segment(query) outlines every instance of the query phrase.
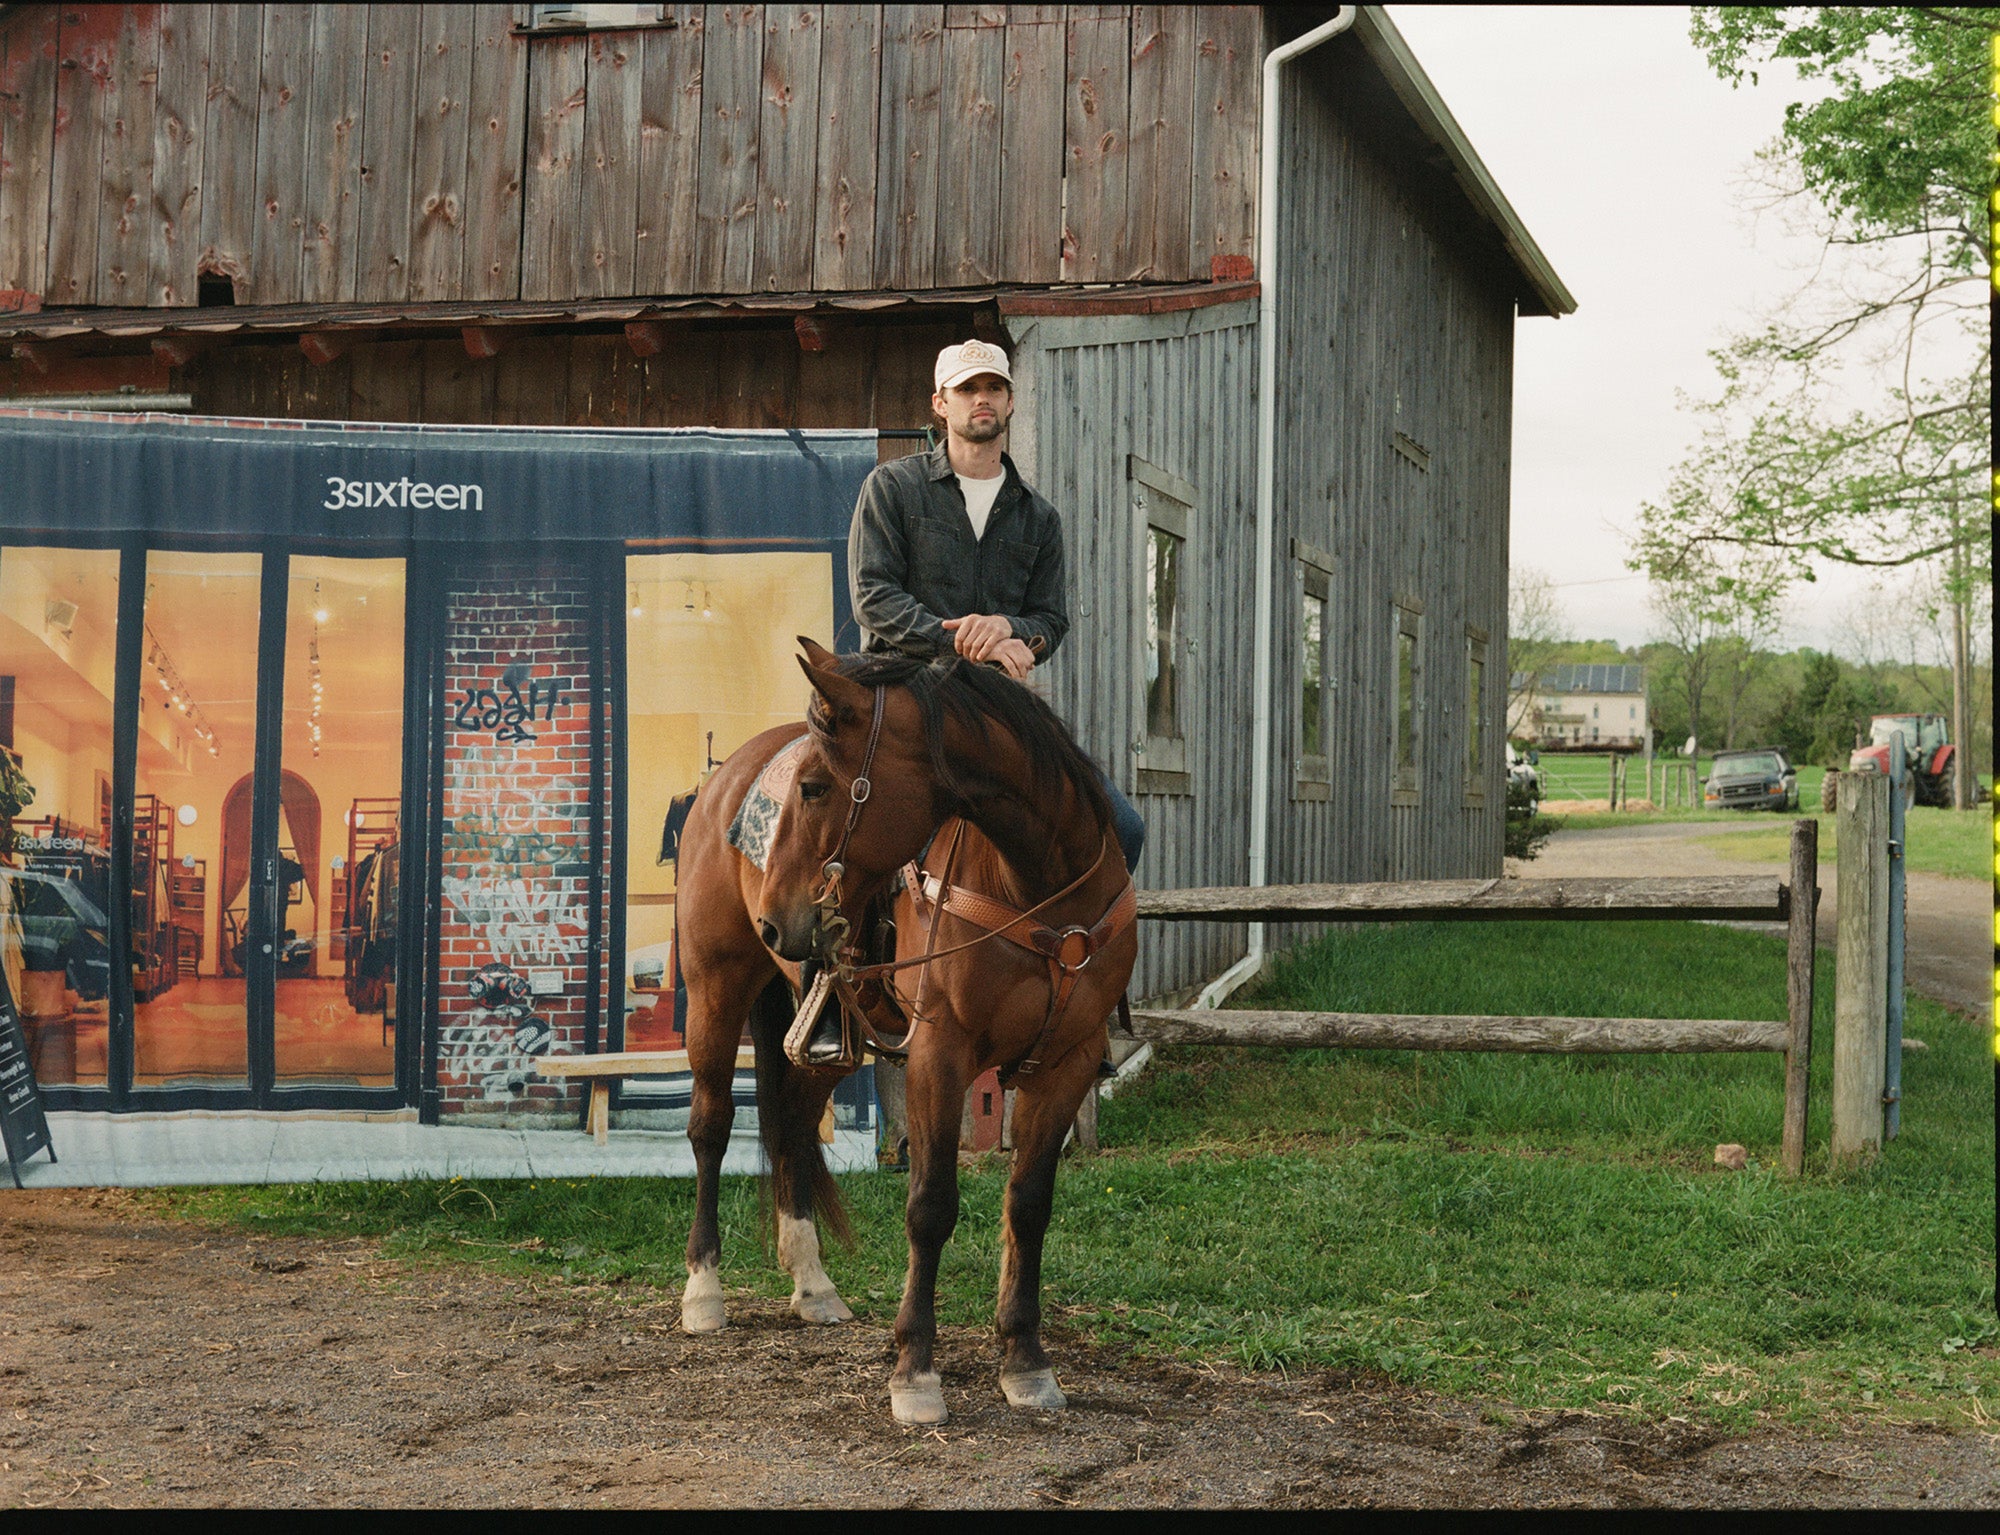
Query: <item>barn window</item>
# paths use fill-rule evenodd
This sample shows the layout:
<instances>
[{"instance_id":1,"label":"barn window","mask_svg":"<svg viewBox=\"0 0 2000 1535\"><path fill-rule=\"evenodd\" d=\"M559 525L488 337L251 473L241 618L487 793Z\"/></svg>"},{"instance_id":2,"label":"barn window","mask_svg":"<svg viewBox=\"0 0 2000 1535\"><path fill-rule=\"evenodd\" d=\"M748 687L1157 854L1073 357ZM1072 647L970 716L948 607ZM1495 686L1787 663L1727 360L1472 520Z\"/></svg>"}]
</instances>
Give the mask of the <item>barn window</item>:
<instances>
[{"instance_id":1,"label":"barn window","mask_svg":"<svg viewBox=\"0 0 2000 1535\"><path fill-rule=\"evenodd\" d=\"M1136 583L1139 668L1137 713L1144 729L1138 740L1137 792L1145 793L1191 793L1185 735L1189 717L1190 656L1196 647L1189 623L1195 610L1188 559L1195 500L1194 487L1134 456L1129 461L1138 570Z\"/></svg>"},{"instance_id":2,"label":"barn window","mask_svg":"<svg viewBox=\"0 0 2000 1535\"><path fill-rule=\"evenodd\" d=\"M1419 804L1418 768L1423 721L1423 684L1421 642L1422 603L1413 597L1399 597L1395 603L1394 673L1394 707L1390 758L1392 771L1391 806Z\"/></svg>"},{"instance_id":3,"label":"barn window","mask_svg":"<svg viewBox=\"0 0 2000 1535\"><path fill-rule=\"evenodd\" d=\"M1465 716L1466 722L1465 799L1468 804L1483 804L1485 780L1483 749L1483 707L1484 675L1487 651L1487 638L1484 631L1472 626L1466 626L1467 679Z\"/></svg>"},{"instance_id":4,"label":"barn window","mask_svg":"<svg viewBox=\"0 0 2000 1535\"><path fill-rule=\"evenodd\" d=\"M1298 800L1326 800L1330 798L1328 737L1332 679L1326 665L1329 593L1332 556L1296 538L1291 545L1299 571L1299 679L1294 798Z\"/></svg>"},{"instance_id":5,"label":"barn window","mask_svg":"<svg viewBox=\"0 0 2000 1535\"><path fill-rule=\"evenodd\" d=\"M667 15L664 4L617 4L587 3L583 4L536 4L529 6L529 21L517 30L532 33L550 33L647 28L676 28L679 22Z\"/></svg>"}]
</instances>

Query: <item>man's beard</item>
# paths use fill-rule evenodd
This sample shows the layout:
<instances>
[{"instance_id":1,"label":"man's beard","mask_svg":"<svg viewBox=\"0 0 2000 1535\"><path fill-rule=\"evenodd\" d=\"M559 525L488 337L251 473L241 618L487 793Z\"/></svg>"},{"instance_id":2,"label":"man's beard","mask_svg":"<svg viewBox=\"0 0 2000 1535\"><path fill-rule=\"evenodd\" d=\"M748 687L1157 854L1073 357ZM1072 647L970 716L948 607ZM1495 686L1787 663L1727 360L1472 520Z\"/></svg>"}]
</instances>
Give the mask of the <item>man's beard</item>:
<instances>
[{"instance_id":1,"label":"man's beard","mask_svg":"<svg viewBox=\"0 0 2000 1535\"><path fill-rule=\"evenodd\" d=\"M994 440L1005 431L1007 425L996 417L989 419L977 419L967 423L958 434L968 442L982 443Z\"/></svg>"}]
</instances>

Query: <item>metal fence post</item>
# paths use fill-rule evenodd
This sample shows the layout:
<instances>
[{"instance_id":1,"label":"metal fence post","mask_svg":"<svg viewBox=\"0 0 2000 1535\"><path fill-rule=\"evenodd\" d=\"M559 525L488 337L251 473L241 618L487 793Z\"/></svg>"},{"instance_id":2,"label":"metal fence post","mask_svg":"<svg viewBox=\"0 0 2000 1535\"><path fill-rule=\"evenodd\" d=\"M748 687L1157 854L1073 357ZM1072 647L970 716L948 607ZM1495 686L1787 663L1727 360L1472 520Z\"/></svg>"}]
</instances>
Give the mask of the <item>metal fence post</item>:
<instances>
[{"instance_id":1,"label":"metal fence post","mask_svg":"<svg viewBox=\"0 0 2000 1535\"><path fill-rule=\"evenodd\" d=\"M1900 1131L1900 1097L1906 943L1905 909L1906 889L1905 869L1906 825L1905 785L1909 777L1901 730L1892 733L1890 745L1887 922L1887 955L1884 1090L1885 1117L1884 1142L1895 1139Z\"/></svg>"},{"instance_id":2,"label":"metal fence post","mask_svg":"<svg viewBox=\"0 0 2000 1535\"><path fill-rule=\"evenodd\" d=\"M1789 1176L1802 1174L1808 1115L1816 937L1818 821L1806 816L1793 824L1791 835L1787 959L1788 1024L1785 1075L1782 1147L1782 1167Z\"/></svg>"},{"instance_id":3,"label":"metal fence post","mask_svg":"<svg viewBox=\"0 0 2000 1535\"><path fill-rule=\"evenodd\" d=\"M1836 955L1831 1154L1835 1166L1865 1162L1879 1152L1882 1140L1886 1020L1887 966L1889 780L1876 774L1843 774L1839 779L1836 818L1839 893Z\"/></svg>"}]
</instances>

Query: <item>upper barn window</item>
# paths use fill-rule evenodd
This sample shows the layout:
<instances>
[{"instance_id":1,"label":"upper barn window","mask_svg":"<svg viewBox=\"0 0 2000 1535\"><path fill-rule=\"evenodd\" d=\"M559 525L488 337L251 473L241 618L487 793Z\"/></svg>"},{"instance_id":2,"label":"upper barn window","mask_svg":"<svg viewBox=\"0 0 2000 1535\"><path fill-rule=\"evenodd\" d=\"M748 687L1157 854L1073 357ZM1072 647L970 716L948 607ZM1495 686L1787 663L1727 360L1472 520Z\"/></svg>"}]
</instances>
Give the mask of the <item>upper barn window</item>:
<instances>
[{"instance_id":1,"label":"upper barn window","mask_svg":"<svg viewBox=\"0 0 2000 1535\"><path fill-rule=\"evenodd\" d=\"M528 7L528 19L518 30L533 33L559 33L596 30L633 29L647 27L674 28L679 23L667 14L664 4L535 4Z\"/></svg>"}]
</instances>

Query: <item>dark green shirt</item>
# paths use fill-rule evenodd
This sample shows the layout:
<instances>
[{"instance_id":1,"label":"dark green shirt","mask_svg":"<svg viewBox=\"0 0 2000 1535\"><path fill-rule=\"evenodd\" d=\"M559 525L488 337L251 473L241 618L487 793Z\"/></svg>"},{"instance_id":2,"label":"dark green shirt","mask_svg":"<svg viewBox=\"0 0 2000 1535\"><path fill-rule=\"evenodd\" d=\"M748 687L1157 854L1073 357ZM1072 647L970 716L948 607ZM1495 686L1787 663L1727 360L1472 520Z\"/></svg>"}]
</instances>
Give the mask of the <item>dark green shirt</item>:
<instances>
[{"instance_id":1,"label":"dark green shirt","mask_svg":"<svg viewBox=\"0 0 2000 1535\"><path fill-rule=\"evenodd\" d=\"M929 453L896 459L873 470L862 489L851 526L848 555L852 604L863 633L863 650L931 655L951 649L953 640L940 621L977 613L1007 616L1015 637L1029 643L1043 663L1052 657L1069 627L1062 527L1055 508L1025 485L1010 458L1002 454L1005 481L996 498L982 539L974 536L958 482L943 444Z\"/></svg>"}]
</instances>

